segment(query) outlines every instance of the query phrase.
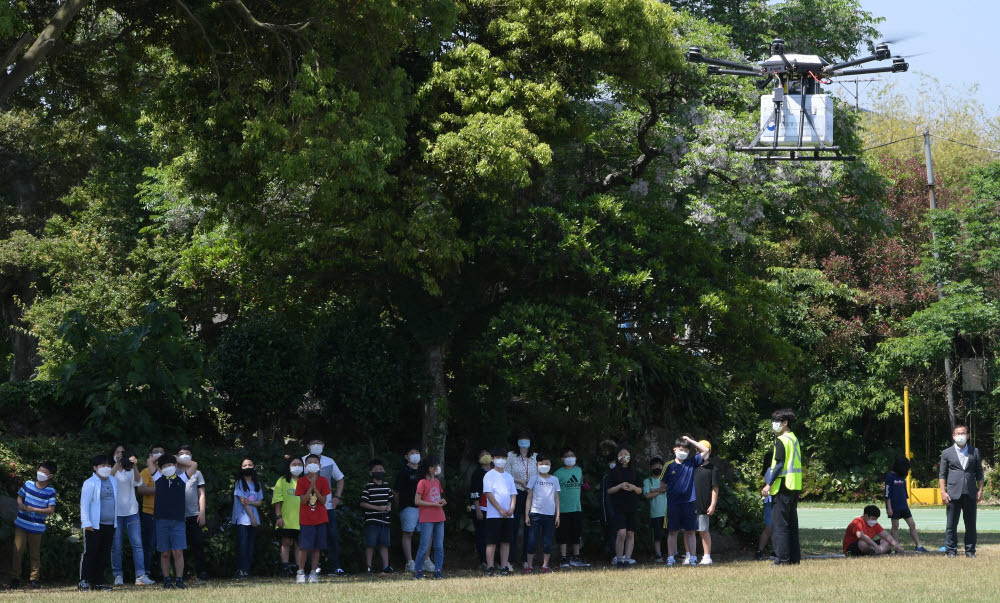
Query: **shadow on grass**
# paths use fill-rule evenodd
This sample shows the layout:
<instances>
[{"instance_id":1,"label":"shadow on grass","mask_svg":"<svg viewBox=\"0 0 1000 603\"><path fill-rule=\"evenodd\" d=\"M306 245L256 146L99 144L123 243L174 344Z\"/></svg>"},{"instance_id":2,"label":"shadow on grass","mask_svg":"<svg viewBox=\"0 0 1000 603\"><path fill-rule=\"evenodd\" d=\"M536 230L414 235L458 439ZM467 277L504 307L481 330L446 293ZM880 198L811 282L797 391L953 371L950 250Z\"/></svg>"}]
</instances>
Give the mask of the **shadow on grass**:
<instances>
[{"instance_id":1,"label":"shadow on grass","mask_svg":"<svg viewBox=\"0 0 1000 603\"><path fill-rule=\"evenodd\" d=\"M842 553L842 543L846 528L842 529L800 529L800 544L803 555L821 555ZM921 544L931 551L935 551L944 544L944 531L918 531ZM978 532L977 537L977 546L1000 545L1000 532ZM901 546L910 551L914 545L907 529L901 528L898 533ZM964 533L960 526L958 535L959 549L963 549Z\"/></svg>"}]
</instances>

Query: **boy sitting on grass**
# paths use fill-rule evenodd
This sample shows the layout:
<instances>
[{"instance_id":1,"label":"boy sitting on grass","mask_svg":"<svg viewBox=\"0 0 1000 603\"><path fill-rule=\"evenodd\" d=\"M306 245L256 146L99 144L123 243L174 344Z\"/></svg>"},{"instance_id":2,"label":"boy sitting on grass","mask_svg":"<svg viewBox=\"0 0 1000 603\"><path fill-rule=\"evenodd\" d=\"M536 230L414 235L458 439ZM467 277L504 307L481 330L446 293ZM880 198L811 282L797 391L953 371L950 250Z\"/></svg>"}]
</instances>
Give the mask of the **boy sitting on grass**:
<instances>
[{"instance_id":1,"label":"boy sitting on grass","mask_svg":"<svg viewBox=\"0 0 1000 603\"><path fill-rule=\"evenodd\" d=\"M843 541L843 550L846 557L888 554L892 548L901 553L903 550L889 533L881 527L877 520L881 514L878 507L874 505L867 505L863 511L863 515L852 520L847 529Z\"/></svg>"}]
</instances>

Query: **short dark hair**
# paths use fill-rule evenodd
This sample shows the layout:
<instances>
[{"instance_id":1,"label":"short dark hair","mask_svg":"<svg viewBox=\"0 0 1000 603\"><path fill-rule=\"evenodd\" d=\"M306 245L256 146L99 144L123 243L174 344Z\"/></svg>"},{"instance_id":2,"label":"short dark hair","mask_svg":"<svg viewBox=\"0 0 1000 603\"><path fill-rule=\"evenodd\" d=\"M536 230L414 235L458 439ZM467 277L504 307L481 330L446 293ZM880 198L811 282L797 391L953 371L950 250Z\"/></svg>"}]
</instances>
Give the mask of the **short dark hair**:
<instances>
[{"instance_id":1,"label":"short dark hair","mask_svg":"<svg viewBox=\"0 0 1000 603\"><path fill-rule=\"evenodd\" d=\"M408 453L411 451L415 451L419 454L421 452L421 448L418 446L414 445L410 445L403 450L404 454Z\"/></svg>"},{"instance_id":2,"label":"short dark hair","mask_svg":"<svg viewBox=\"0 0 1000 603\"><path fill-rule=\"evenodd\" d=\"M319 462L321 462L321 458L320 455L310 453L310 454L306 455L305 460L306 461L307 461L311 458L315 459Z\"/></svg>"},{"instance_id":3,"label":"short dark hair","mask_svg":"<svg viewBox=\"0 0 1000 603\"><path fill-rule=\"evenodd\" d=\"M898 456L895 460L891 468L892 472L901 477L905 477L909 473L911 466L910 461L904 456Z\"/></svg>"},{"instance_id":4,"label":"short dark hair","mask_svg":"<svg viewBox=\"0 0 1000 603\"><path fill-rule=\"evenodd\" d=\"M575 454L575 450L573 448L567 447L565 448L564 448L561 454L561 457L564 457L571 453Z\"/></svg>"},{"instance_id":5,"label":"short dark hair","mask_svg":"<svg viewBox=\"0 0 1000 603\"><path fill-rule=\"evenodd\" d=\"M325 440L320 433L312 433L308 434L306 440L305 439L306 444L313 441L317 441L325 443Z\"/></svg>"},{"instance_id":6,"label":"short dark hair","mask_svg":"<svg viewBox=\"0 0 1000 603\"><path fill-rule=\"evenodd\" d=\"M109 465L111 464L109 455L104 454L100 454L93 457L91 463L91 467L105 464Z\"/></svg>"},{"instance_id":7,"label":"short dark hair","mask_svg":"<svg viewBox=\"0 0 1000 603\"><path fill-rule=\"evenodd\" d=\"M880 510L877 506L873 505L868 505L863 509L863 514L869 517L876 518L880 517Z\"/></svg>"},{"instance_id":8,"label":"short dark hair","mask_svg":"<svg viewBox=\"0 0 1000 603\"><path fill-rule=\"evenodd\" d=\"M681 447L691 450L691 444L686 440L682 438L677 438L674 443L674 447Z\"/></svg>"},{"instance_id":9,"label":"short dark hair","mask_svg":"<svg viewBox=\"0 0 1000 603\"><path fill-rule=\"evenodd\" d=\"M498 447L493 448L492 455L494 458L501 457L507 457L507 451L502 447Z\"/></svg>"},{"instance_id":10,"label":"short dark hair","mask_svg":"<svg viewBox=\"0 0 1000 603\"><path fill-rule=\"evenodd\" d=\"M368 463L369 470L378 465L382 465L383 467L385 466L383 462L379 459L375 458L372 458Z\"/></svg>"},{"instance_id":11,"label":"short dark hair","mask_svg":"<svg viewBox=\"0 0 1000 603\"><path fill-rule=\"evenodd\" d=\"M790 424L794 421L796 417L795 413L790 409L786 408L784 409L780 409L773 412L771 417L772 421L781 422L786 422L786 421Z\"/></svg>"},{"instance_id":12,"label":"short dark hair","mask_svg":"<svg viewBox=\"0 0 1000 603\"><path fill-rule=\"evenodd\" d=\"M155 443L149 447L150 454L152 454L153 450L157 448L163 449L164 453L167 449L163 444L159 443Z\"/></svg>"},{"instance_id":13,"label":"short dark hair","mask_svg":"<svg viewBox=\"0 0 1000 603\"><path fill-rule=\"evenodd\" d=\"M157 466L161 468L167 464L176 464L176 458L173 454L165 453L156 460Z\"/></svg>"},{"instance_id":14,"label":"short dark hair","mask_svg":"<svg viewBox=\"0 0 1000 603\"><path fill-rule=\"evenodd\" d=\"M664 463L663 459L657 456L652 458L649 461L649 465L652 469L653 466L658 464L662 466Z\"/></svg>"},{"instance_id":15,"label":"short dark hair","mask_svg":"<svg viewBox=\"0 0 1000 603\"><path fill-rule=\"evenodd\" d=\"M959 423L955 425L953 429L953 433L959 429L965 429L966 433L968 433L968 427L964 424Z\"/></svg>"},{"instance_id":16,"label":"short dark hair","mask_svg":"<svg viewBox=\"0 0 1000 603\"><path fill-rule=\"evenodd\" d=\"M57 470L57 466L55 462L51 461L45 461L40 463L40 467L45 469L51 473L51 474L55 475Z\"/></svg>"},{"instance_id":17,"label":"short dark hair","mask_svg":"<svg viewBox=\"0 0 1000 603\"><path fill-rule=\"evenodd\" d=\"M545 452L539 452L536 456L536 464L541 461L545 460L551 462L552 460L551 455Z\"/></svg>"},{"instance_id":18,"label":"short dark hair","mask_svg":"<svg viewBox=\"0 0 1000 603\"><path fill-rule=\"evenodd\" d=\"M179 453L182 450L186 450L193 453L193 449L190 444L181 444L177 449Z\"/></svg>"}]
</instances>

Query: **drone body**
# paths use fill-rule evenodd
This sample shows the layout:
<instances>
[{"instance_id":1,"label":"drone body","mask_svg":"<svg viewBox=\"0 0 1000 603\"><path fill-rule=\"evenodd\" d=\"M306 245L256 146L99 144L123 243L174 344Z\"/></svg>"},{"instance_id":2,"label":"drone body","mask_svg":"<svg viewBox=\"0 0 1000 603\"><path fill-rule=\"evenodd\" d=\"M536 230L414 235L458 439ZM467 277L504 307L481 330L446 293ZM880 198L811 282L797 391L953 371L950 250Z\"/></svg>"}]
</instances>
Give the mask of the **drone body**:
<instances>
[{"instance_id":1,"label":"drone body","mask_svg":"<svg viewBox=\"0 0 1000 603\"><path fill-rule=\"evenodd\" d=\"M875 54L859 59L832 64L818 55L798 54L784 54L784 40L774 39L771 46L771 56L757 66L726 60L705 57L699 47L691 47L686 54L687 61L708 64L708 75L728 75L758 78L757 87L762 90L772 83L772 92L761 97L760 131L751 143L735 150L758 154L757 159L769 161L795 161L854 160L856 157L842 155L839 147L833 144L833 98L823 93L821 85L829 83L831 77L886 72L906 72L908 65L903 57L893 57L885 43L877 45ZM846 68L890 58L894 59L891 66L855 69Z\"/></svg>"}]
</instances>

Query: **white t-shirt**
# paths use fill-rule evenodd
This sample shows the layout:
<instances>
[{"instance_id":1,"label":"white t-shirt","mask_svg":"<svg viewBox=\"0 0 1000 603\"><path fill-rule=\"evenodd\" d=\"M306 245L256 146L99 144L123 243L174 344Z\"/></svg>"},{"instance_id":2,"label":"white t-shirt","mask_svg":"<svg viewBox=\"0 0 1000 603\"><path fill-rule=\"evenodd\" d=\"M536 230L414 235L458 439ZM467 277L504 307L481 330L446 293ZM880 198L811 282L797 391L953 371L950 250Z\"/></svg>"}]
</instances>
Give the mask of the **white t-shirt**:
<instances>
[{"instance_id":1,"label":"white t-shirt","mask_svg":"<svg viewBox=\"0 0 1000 603\"><path fill-rule=\"evenodd\" d=\"M332 499L336 492L336 483L344 478L344 474L340 471L338 466L332 458L325 456L321 456L320 471L320 476L327 478L331 489L331 495L327 497L325 505L326 509L331 510L333 509ZM301 458L305 465L306 455Z\"/></svg>"},{"instance_id":2,"label":"white t-shirt","mask_svg":"<svg viewBox=\"0 0 1000 603\"><path fill-rule=\"evenodd\" d=\"M560 489L559 479L550 474L547 478L539 475L532 477L528 484L528 490L532 492L532 502L529 513L534 513L546 515L555 515L555 504L556 496Z\"/></svg>"},{"instance_id":3,"label":"white t-shirt","mask_svg":"<svg viewBox=\"0 0 1000 603\"><path fill-rule=\"evenodd\" d=\"M511 496L516 496L517 492L513 477L507 472L500 472L493 469L484 476L483 485L483 493L492 493L500 507L506 510L510 509ZM501 517L499 512L493 504L487 502L487 519Z\"/></svg>"},{"instance_id":4,"label":"white t-shirt","mask_svg":"<svg viewBox=\"0 0 1000 603\"><path fill-rule=\"evenodd\" d=\"M139 507L135 493L135 487L143 485L142 479L133 480L133 471L120 470L114 476L118 483L117 494L117 510L118 516L125 517L137 514L139 511ZM139 475L137 470L134 475Z\"/></svg>"}]
</instances>

